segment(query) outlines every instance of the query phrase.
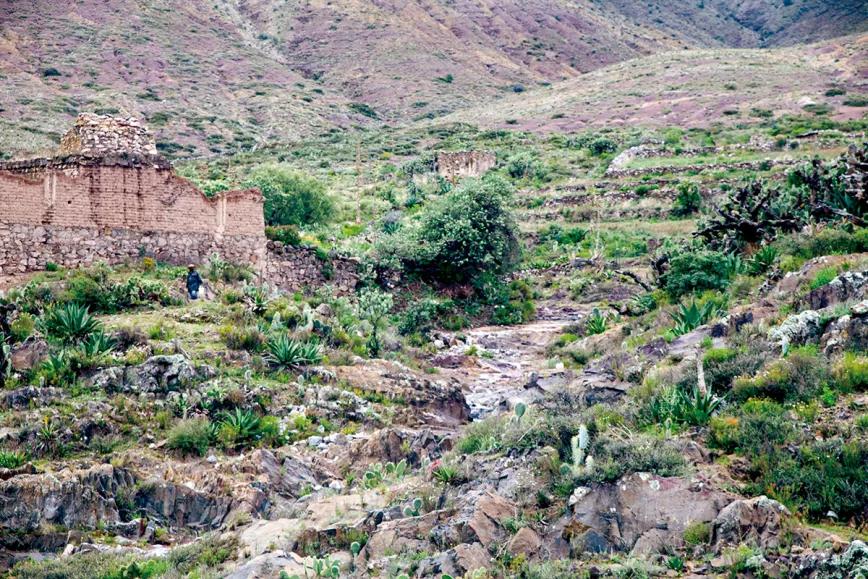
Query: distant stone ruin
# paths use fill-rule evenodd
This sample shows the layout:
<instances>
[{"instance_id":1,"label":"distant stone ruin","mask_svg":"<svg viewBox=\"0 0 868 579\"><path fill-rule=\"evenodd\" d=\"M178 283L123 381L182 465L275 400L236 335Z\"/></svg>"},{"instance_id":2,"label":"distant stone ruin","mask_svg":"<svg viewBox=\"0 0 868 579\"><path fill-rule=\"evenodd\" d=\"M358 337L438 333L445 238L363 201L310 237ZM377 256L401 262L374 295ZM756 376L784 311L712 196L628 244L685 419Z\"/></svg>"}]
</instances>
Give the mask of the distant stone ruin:
<instances>
[{"instance_id":1,"label":"distant stone ruin","mask_svg":"<svg viewBox=\"0 0 868 579\"><path fill-rule=\"evenodd\" d=\"M494 153L486 151L461 151L459 152L439 152L436 159L436 170L438 174L448 180L453 181L463 177L480 177L496 165L496 157Z\"/></svg>"},{"instance_id":2,"label":"distant stone ruin","mask_svg":"<svg viewBox=\"0 0 868 579\"><path fill-rule=\"evenodd\" d=\"M133 118L121 118L86 113L79 115L74 125L61 139L59 154L63 156L76 155L91 157L99 157L122 152L137 156L156 156L157 152L155 140L146 127Z\"/></svg>"},{"instance_id":3,"label":"distant stone ruin","mask_svg":"<svg viewBox=\"0 0 868 579\"><path fill-rule=\"evenodd\" d=\"M257 189L225 191L209 199L189 181L176 175L170 163L157 153L153 137L145 127L134 120L86 114L79 117L74 126L63 138L56 156L0 163L0 276L42 270L50 263L72 268L100 263L118 264L148 256L174 264L206 262L214 253L231 262L249 265L256 272L291 292L335 280L341 292L352 289L356 281L354 263L344 260L318 268L310 267L312 250L305 248L282 248L268 243L264 234L263 197Z\"/></svg>"}]
</instances>

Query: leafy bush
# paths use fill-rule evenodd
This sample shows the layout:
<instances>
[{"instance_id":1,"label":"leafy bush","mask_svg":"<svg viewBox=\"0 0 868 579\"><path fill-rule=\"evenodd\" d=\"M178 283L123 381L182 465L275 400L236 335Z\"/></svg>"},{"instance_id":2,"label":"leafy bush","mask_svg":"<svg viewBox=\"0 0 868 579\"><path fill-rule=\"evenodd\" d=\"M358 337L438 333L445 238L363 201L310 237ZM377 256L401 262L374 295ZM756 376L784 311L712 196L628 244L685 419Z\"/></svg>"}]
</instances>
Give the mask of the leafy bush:
<instances>
[{"instance_id":1,"label":"leafy bush","mask_svg":"<svg viewBox=\"0 0 868 579\"><path fill-rule=\"evenodd\" d=\"M286 245L297 246L301 244L301 239L297 229L291 225L285 225L281 226L267 226L265 229L265 234L267 239L280 242Z\"/></svg>"},{"instance_id":2,"label":"leafy bush","mask_svg":"<svg viewBox=\"0 0 868 579\"><path fill-rule=\"evenodd\" d=\"M838 271L836 267L825 267L816 272L809 285L811 290L817 289L823 286L827 285L837 277Z\"/></svg>"},{"instance_id":3,"label":"leafy bush","mask_svg":"<svg viewBox=\"0 0 868 579\"><path fill-rule=\"evenodd\" d=\"M710 420L709 445L729 451L738 451L750 457L760 457L775 452L777 448L792 439L795 431L787 410L778 403L768 400L757 399L746 402L734 414L714 417Z\"/></svg>"},{"instance_id":4,"label":"leafy bush","mask_svg":"<svg viewBox=\"0 0 868 579\"><path fill-rule=\"evenodd\" d=\"M762 373L752 378L744 377L735 380L732 390L732 396L737 400L745 400L751 398L766 398L780 402L787 401L807 401L820 392L828 385L830 376L829 369L823 358L810 348L799 348L790 352L786 358L773 361Z\"/></svg>"},{"instance_id":5,"label":"leafy bush","mask_svg":"<svg viewBox=\"0 0 868 579\"><path fill-rule=\"evenodd\" d=\"M490 288L487 293L490 295L485 296L487 302L494 305L492 316L492 323L499 325L509 325L525 323L533 319L535 315L535 306L533 300L533 293L529 284L523 280L513 280L507 286L497 281L494 285L497 289L492 293Z\"/></svg>"},{"instance_id":6,"label":"leafy bush","mask_svg":"<svg viewBox=\"0 0 868 579\"><path fill-rule=\"evenodd\" d=\"M398 322L398 332L403 335L408 335L417 333L425 337L435 328L437 318L446 313L452 308L452 304L451 300L442 301L435 298L425 298L410 303L407 308L401 315Z\"/></svg>"},{"instance_id":7,"label":"leafy bush","mask_svg":"<svg viewBox=\"0 0 868 579\"><path fill-rule=\"evenodd\" d=\"M588 149L593 156L601 156L608 153L612 153L616 151L618 147L617 143L610 139L603 137L595 139L588 144Z\"/></svg>"},{"instance_id":8,"label":"leafy bush","mask_svg":"<svg viewBox=\"0 0 868 579\"><path fill-rule=\"evenodd\" d=\"M710 349L704 354L703 365L707 386L716 393L725 393L729 391L735 378L742 376L752 376L761 368L769 356L768 352L762 348L760 344L751 344L750 346L733 349L729 348ZM689 377L690 383L695 383L696 377L695 372L690 372Z\"/></svg>"},{"instance_id":9,"label":"leafy bush","mask_svg":"<svg viewBox=\"0 0 868 579\"><path fill-rule=\"evenodd\" d=\"M266 342L266 337L256 326L242 326L228 325L220 328L220 335L227 347L233 350L243 350L251 352L256 352L261 351Z\"/></svg>"},{"instance_id":10,"label":"leafy bush","mask_svg":"<svg viewBox=\"0 0 868 579\"><path fill-rule=\"evenodd\" d=\"M402 240L389 236L380 247L381 253L391 254L398 250L398 257L408 269L418 272L424 277L451 283L466 283L482 273L497 273L506 271L518 262L519 250L516 225L506 203L513 190L501 179L491 178L483 180L471 180L425 207L417 228L409 232L404 228L396 234L408 236Z\"/></svg>"},{"instance_id":11,"label":"leafy bush","mask_svg":"<svg viewBox=\"0 0 868 579\"><path fill-rule=\"evenodd\" d=\"M587 237L588 230L578 227L573 227L565 229L557 224L552 224L547 229L540 233L539 240L541 244L556 242L562 245L576 245L580 243Z\"/></svg>"},{"instance_id":12,"label":"leafy bush","mask_svg":"<svg viewBox=\"0 0 868 579\"><path fill-rule=\"evenodd\" d=\"M213 429L210 422L206 419L202 418L180 420L169 432L167 438L167 447L172 450L176 450L183 454L188 455L204 456L211 442L212 438Z\"/></svg>"},{"instance_id":13,"label":"leafy bush","mask_svg":"<svg viewBox=\"0 0 868 579\"><path fill-rule=\"evenodd\" d=\"M677 189L678 191L672 210L672 215L676 217L685 217L697 213L701 207L702 199L698 185L691 183L680 183Z\"/></svg>"},{"instance_id":14,"label":"leafy bush","mask_svg":"<svg viewBox=\"0 0 868 579\"><path fill-rule=\"evenodd\" d=\"M691 293L708 290L721 290L727 288L732 271L724 253L704 249L680 252L670 258L669 267L661 279L663 287L675 298Z\"/></svg>"},{"instance_id":15,"label":"leafy bush","mask_svg":"<svg viewBox=\"0 0 868 579\"><path fill-rule=\"evenodd\" d=\"M296 369L308 365L318 364L322 359L322 348L318 342L303 342L297 341L282 334L270 339L267 344L267 358L271 364L283 368Z\"/></svg>"},{"instance_id":16,"label":"leafy bush","mask_svg":"<svg viewBox=\"0 0 868 579\"><path fill-rule=\"evenodd\" d=\"M770 491L771 496L802 511L812 520L824 519L831 510L841 521L853 521L857 526L866 522L865 500L868 494L868 445L863 439L845 442L838 438L826 441L808 441L796 450L794 456L783 450L754 464L763 472L749 490L755 493Z\"/></svg>"},{"instance_id":17,"label":"leafy bush","mask_svg":"<svg viewBox=\"0 0 868 579\"><path fill-rule=\"evenodd\" d=\"M868 356L848 352L834 365L834 377L840 389L847 391L868 391Z\"/></svg>"},{"instance_id":18,"label":"leafy bush","mask_svg":"<svg viewBox=\"0 0 868 579\"><path fill-rule=\"evenodd\" d=\"M101 323L90 314L87 307L74 303L69 303L54 307L48 310L38 319L37 326L46 337L57 340L65 344L73 344L83 341L91 334L101 330Z\"/></svg>"},{"instance_id":19,"label":"leafy bush","mask_svg":"<svg viewBox=\"0 0 868 579\"><path fill-rule=\"evenodd\" d=\"M286 225L302 226L327 222L331 219L334 211L334 203L326 193L323 185L314 179L295 173L288 165L268 164L254 168L245 182L245 186L259 188L264 198L264 210L266 223L273 226Z\"/></svg>"}]
</instances>

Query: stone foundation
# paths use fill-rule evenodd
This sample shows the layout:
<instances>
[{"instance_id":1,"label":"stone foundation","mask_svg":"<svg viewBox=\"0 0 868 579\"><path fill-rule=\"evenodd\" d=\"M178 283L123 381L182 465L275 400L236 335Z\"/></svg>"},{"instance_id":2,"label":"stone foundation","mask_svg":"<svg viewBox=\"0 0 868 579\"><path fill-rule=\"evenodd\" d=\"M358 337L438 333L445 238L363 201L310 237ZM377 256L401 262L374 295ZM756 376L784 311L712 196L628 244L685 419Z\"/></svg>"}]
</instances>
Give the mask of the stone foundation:
<instances>
[{"instance_id":1,"label":"stone foundation","mask_svg":"<svg viewBox=\"0 0 868 579\"><path fill-rule=\"evenodd\" d=\"M340 295L351 293L355 290L359 280L359 265L357 260L338 256L328 256L322 259L313 248L287 246L279 242L268 241L266 261L267 265L265 274L267 282L287 292L306 291L313 288L329 285L335 294Z\"/></svg>"},{"instance_id":2,"label":"stone foundation","mask_svg":"<svg viewBox=\"0 0 868 579\"><path fill-rule=\"evenodd\" d=\"M155 231L143 232L126 229L49 226L0 223L0 275L12 275L45 269L47 263L53 263L67 268L86 267L99 263L118 264L146 257L173 264L204 263L216 252L225 260L250 266L256 271L264 271L265 253L263 240L248 236L228 236L219 238L206 234Z\"/></svg>"}]
</instances>

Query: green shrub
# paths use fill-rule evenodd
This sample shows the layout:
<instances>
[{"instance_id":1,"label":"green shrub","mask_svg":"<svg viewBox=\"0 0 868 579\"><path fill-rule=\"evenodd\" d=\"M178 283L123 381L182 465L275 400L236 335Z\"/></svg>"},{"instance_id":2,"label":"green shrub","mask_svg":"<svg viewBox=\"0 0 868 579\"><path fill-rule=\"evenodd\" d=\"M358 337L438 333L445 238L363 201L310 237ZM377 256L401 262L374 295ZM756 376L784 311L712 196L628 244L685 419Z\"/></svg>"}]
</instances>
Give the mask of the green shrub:
<instances>
[{"instance_id":1,"label":"green shrub","mask_svg":"<svg viewBox=\"0 0 868 579\"><path fill-rule=\"evenodd\" d=\"M334 211L334 203L326 193L323 185L314 179L294 172L288 165L274 164L256 166L245 181L245 186L258 188L263 193L266 224L274 226L287 225L306 226L330 221Z\"/></svg>"},{"instance_id":2,"label":"green shrub","mask_svg":"<svg viewBox=\"0 0 868 579\"><path fill-rule=\"evenodd\" d=\"M30 314L25 312L21 314L10 324L11 336L13 342L22 342L32 335L36 325L35 318Z\"/></svg>"},{"instance_id":3,"label":"green shrub","mask_svg":"<svg viewBox=\"0 0 868 579\"><path fill-rule=\"evenodd\" d=\"M868 444L863 439L845 442L838 438L825 441L809 441L797 448L795 455L784 450L755 463L754 467L762 472L749 491L755 493L770 491L771 496L805 513L809 519L814 521L826 518L829 511L833 511L841 521L851 521L856 525L865 524L868 513L865 509L868 492Z\"/></svg>"},{"instance_id":4,"label":"green shrub","mask_svg":"<svg viewBox=\"0 0 868 579\"><path fill-rule=\"evenodd\" d=\"M680 183L677 188L678 192L674 204L672 211L672 215L676 217L684 217L695 214L700 210L702 203L702 199L698 185L691 183Z\"/></svg>"},{"instance_id":5,"label":"green shrub","mask_svg":"<svg viewBox=\"0 0 868 579\"><path fill-rule=\"evenodd\" d=\"M461 186L426 206L421 215L418 227L409 232L404 229L382 241L378 250L383 255L394 255L409 269L427 278L449 283L466 283L483 273L498 273L506 271L519 261L519 249L516 226L508 207L507 202L512 192L512 187L499 178L465 181Z\"/></svg>"},{"instance_id":6,"label":"green shrub","mask_svg":"<svg viewBox=\"0 0 868 579\"><path fill-rule=\"evenodd\" d=\"M791 440L795 433L792 421L786 409L778 403L768 400L757 399L747 401L733 414L720 417L713 417L710 421L708 445L730 451L737 451L752 457L760 457L775 452L778 447Z\"/></svg>"},{"instance_id":7,"label":"green shrub","mask_svg":"<svg viewBox=\"0 0 868 579\"><path fill-rule=\"evenodd\" d=\"M169 432L167 436L167 448L178 451L182 454L189 455L204 456L207 451L212 439L213 428L208 420L203 418L197 418L195 419L187 419L179 421Z\"/></svg>"},{"instance_id":8,"label":"green shrub","mask_svg":"<svg viewBox=\"0 0 868 579\"><path fill-rule=\"evenodd\" d=\"M817 232L813 235L795 234L782 238L774 243L782 255L793 255L805 260L824 255L847 254L868 251L868 228L857 228L852 233L840 228L826 227Z\"/></svg>"},{"instance_id":9,"label":"green shrub","mask_svg":"<svg viewBox=\"0 0 868 579\"><path fill-rule=\"evenodd\" d=\"M706 352L703 359L703 366L707 385L711 390L720 394L728 392L732 385L734 379L740 376L753 376L763 365L770 355L761 346L752 344L748 347L711 349ZM689 373L691 383L695 383L695 373Z\"/></svg>"},{"instance_id":10,"label":"green shrub","mask_svg":"<svg viewBox=\"0 0 868 579\"><path fill-rule=\"evenodd\" d=\"M266 337L256 326L243 326L227 325L220 328L220 335L227 347L233 350L243 350L251 352L260 352L266 343Z\"/></svg>"},{"instance_id":11,"label":"green shrub","mask_svg":"<svg viewBox=\"0 0 868 579\"><path fill-rule=\"evenodd\" d=\"M711 540L711 525L706 522L693 522L684 529L683 536L686 545L695 546L706 544Z\"/></svg>"},{"instance_id":12,"label":"green shrub","mask_svg":"<svg viewBox=\"0 0 868 579\"><path fill-rule=\"evenodd\" d=\"M836 278L838 274L838 271L836 267L826 267L817 271L810 283L810 289L815 290L828 284Z\"/></svg>"},{"instance_id":13,"label":"green shrub","mask_svg":"<svg viewBox=\"0 0 868 579\"><path fill-rule=\"evenodd\" d=\"M817 395L829 384L830 372L825 360L810 348L796 348L786 358L773 361L765 370L752 378L742 377L735 380L732 390L732 397L737 400L746 400L750 398L766 398L780 402L806 401Z\"/></svg>"},{"instance_id":14,"label":"green shrub","mask_svg":"<svg viewBox=\"0 0 868 579\"><path fill-rule=\"evenodd\" d=\"M265 234L267 239L280 242L286 245L297 246L301 244L301 239L297 229L291 225L285 225L281 226L267 226L265 229Z\"/></svg>"},{"instance_id":15,"label":"green shrub","mask_svg":"<svg viewBox=\"0 0 868 579\"><path fill-rule=\"evenodd\" d=\"M835 364L833 373L836 382L840 389L847 392L853 391L868 392L868 356L848 352Z\"/></svg>"},{"instance_id":16,"label":"green shrub","mask_svg":"<svg viewBox=\"0 0 868 579\"><path fill-rule=\"evenodd\" d=\"M663 286L671 296L677 298L687 294L709 290L723 290L728 286L731 274L731 265L727 262L726 255L718 251L704 250L693 250L679 253L671 257L669 267L661 280Z\"/></svg>"},{"instance_id":17,"label":"green shrub","mask_svg":"<svg viewBox=\"0 0 868 579\"><path fill-rule=\"evenodd\" d=\"M617 143L609 138L601 137L593 140L589 143L587 148L593 156L601 156L608 153L612 153L616 151L618 147Z\"/></svg>"}]
</instances>

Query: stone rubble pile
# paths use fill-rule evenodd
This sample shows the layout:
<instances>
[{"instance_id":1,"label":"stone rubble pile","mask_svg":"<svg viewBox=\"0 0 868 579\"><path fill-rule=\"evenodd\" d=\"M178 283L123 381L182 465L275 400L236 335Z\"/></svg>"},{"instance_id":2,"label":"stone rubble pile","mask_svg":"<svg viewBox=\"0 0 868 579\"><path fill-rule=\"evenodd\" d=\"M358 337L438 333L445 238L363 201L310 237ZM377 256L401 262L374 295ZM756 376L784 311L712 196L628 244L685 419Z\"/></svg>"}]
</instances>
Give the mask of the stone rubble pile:
<instances>
[{"instance_id":1,"label":"stone rubble pile","mask_svg":"<svg viewBox=\"0 0 868 579\"><path fill-rule=\"evenodd\" d=\"M74 125L61 139L60 156L76 155L98 157L122 153L141 156L158 154L154 137L145 126L134 118L120 118L89 113L83 113L78 116Z\"/></svg>"}]
</instances>

